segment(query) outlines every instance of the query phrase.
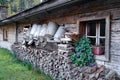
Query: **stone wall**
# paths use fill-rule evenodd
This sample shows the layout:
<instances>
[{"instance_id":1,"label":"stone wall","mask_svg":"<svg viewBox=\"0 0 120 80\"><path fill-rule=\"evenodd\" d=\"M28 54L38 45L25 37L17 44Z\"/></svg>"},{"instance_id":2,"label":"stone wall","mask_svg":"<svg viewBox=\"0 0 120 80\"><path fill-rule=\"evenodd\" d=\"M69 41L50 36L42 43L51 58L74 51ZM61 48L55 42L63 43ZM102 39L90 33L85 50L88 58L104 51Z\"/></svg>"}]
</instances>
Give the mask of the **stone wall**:
<instances>
[{"instance_id":1,"label":"stone wall","mask_svg":"<svg viewBox=\"0 0 120 80\"><path fill-rule=\"evenodd\" d=\"M0 44L1 49L2 48L7 48L5 49L11 50L11 45L14 44L6 41L1 41Z\"/></svg>"}]
</instances>

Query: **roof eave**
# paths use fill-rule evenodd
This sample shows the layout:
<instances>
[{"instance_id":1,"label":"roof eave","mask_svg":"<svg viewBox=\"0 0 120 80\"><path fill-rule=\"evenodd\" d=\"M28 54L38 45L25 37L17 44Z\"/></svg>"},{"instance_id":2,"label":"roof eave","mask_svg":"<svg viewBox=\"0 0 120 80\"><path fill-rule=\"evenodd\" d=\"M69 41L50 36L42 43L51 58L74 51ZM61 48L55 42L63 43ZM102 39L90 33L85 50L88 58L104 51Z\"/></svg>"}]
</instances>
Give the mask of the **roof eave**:
<instances>
[{"instance_id":1,"label":"roof eave","mask_svg":"<svg viewBox=\"0 0 120 80\"><path fill-rule=\"evenodd\" d=\"M44 4L40 4L33 7L29 9L23 11L14 15L0 21L0 25L2 25L8 23L14 23L19 21L20 20L24 19L28 17L33 16L37 14L40 14L47 11L52 11L50 10L56 9L60 7L68 5L74 3L79 2L84 0L54 0L56 1L53 0L52 2L52 0Z\"/></svg>"}]
</instances>

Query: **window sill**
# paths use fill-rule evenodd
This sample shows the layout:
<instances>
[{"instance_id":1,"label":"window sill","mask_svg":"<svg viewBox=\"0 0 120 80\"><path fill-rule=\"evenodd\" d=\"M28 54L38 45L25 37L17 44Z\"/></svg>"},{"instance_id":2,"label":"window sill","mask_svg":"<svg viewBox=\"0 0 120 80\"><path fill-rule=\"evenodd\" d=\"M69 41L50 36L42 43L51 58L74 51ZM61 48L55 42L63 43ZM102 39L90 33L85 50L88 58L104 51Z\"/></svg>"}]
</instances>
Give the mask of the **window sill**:
<instances>
[{"instance_id":1,"label":"window sill","mask_svg":"<svg viewBox=\"0 0 120 80\"><path fill-rule=\"evenodd\" d=\"M3 41L8 41L8 39L3 39Z\"/></svg>"},{"instance_id":2,"label":"window sill","mask_svg":"<svg viewBox=\"0 0 120 80\"><path fill-rule=\"evenodd\" d=\"M97 60L104 61L108 61L108 59L104 56L106 55L95 55L95 59Z\"/></svg>"}]
</instances>

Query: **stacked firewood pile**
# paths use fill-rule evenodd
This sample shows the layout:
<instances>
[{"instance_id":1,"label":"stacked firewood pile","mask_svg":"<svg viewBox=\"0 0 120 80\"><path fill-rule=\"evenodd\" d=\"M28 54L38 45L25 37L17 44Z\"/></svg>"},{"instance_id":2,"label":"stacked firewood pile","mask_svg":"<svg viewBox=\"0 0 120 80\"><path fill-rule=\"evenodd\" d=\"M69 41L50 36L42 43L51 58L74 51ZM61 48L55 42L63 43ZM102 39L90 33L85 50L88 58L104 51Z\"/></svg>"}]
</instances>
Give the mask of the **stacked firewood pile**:
<instances>
[{"instance_id":1,"label":"stacked firewood pile","mask_svg":"<svg viewBox=\"0 0 120 80\"><path fill-rule=\"evenodd\" d=\"M105 66L101 66L99 67L96 66L92 67L87 67L87 69L82 72L82 80L119 80L116 75L115 71L105 68Z\"/></svg>"},{"instance_id":2,"label":"stacked firewood pile","mask_svg":"<svg viewBox=\"0 0 120 80\"><path fill-rule=\"evenodd\" d=\"M24 61L28 61L32 63L35 66L33 67L38 67L39 69L47 74L48 74L54 78L58 79L59 80L120 80L117 76L115 72L112 70L108 69L103 66L97 67L98 66L90 67L82 67L82 68L75 65L71 62L70 57L71 53L69 49L68 48L68 47L66 47L67 49L66 50L64 46L64 50L59 50L59 46L58 49L58 50L51 51L44 49L39 49L31 47L26 47L21 44L14 44L13 46L12 44L12 49L15 54L16 54L18 58ZM66 51L67 50L69 51Z\"/></svg>"}]
</instances>

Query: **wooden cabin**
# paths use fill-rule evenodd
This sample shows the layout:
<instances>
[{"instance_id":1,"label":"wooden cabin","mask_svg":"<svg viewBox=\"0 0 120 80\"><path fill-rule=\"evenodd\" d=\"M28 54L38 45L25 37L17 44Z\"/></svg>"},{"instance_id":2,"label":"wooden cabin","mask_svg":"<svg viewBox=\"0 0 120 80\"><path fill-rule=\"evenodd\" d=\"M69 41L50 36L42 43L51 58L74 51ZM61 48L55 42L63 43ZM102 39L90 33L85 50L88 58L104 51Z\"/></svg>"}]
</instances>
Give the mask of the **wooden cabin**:
<instances>
[{"instance_id":1,"label":"wooden cabin","mask_svg":"<svg viewBox=\"0 0 120 80\"><path fill-rule=\"evenodd\" d=\"M78 39L79 39L84 35L90 39L92 45L100 45L104 47L104 53L101 55L95 55L96 60L98 64L103 65L107 66L105 67L115 70L120 76L120 59L119 61L120 55L120 0L49 0L47 2L40 4L34 7L21 12L14 15L1 20L0 23L0 46L6 48L11 49L11 45L16 42L22 42L23 40L23 34L24 36L23 30L24 28L29 27L34 24L48 24L50 21L53 22L57 23L59 25L64 25L68 30L68 32L73 33L73 39L77 40Z\"/></svg>"}]
</instances>

